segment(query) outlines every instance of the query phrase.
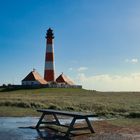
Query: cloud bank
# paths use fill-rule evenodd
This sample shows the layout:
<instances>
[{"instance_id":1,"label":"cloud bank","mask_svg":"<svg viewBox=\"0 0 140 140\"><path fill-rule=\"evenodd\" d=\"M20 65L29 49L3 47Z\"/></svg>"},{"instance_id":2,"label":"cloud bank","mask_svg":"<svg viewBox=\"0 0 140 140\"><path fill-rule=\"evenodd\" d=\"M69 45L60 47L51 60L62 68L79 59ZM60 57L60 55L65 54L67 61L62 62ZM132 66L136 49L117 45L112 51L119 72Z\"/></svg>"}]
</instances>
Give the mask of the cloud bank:
<instances>
[{"instance_id":1,"label":"cloud bank","mask_svg":"<svg viewBox=\"0 0 140 140\"><path fill-rule=\"evenodd\" d=\"M83 88L88 89L103 91L140 91L140 73L133 73L129 75L111 75L107 74L92 76L89 77L87 76L83 73L79 73L77 78L76 80L77 82L81 81L80 82L79 84L83 85Z\"/></svg>"}]
</instances>

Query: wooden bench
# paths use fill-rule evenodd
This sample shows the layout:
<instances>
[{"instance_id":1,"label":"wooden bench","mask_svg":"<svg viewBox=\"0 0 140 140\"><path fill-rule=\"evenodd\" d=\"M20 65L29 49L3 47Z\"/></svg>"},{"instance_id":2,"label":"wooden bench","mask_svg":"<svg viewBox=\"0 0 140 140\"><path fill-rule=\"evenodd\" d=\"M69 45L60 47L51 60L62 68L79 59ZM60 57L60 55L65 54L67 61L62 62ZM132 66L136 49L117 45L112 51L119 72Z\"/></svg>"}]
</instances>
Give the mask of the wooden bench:
<instances>
[{"instance_id":1,"label":"wooden bench","mask_svg":"<svg viewBox=\"0 0 140 140\"><path fill-rule=\"evenodd\" d=\"M68 127L68 129L65 136L70 136L68 135L72 132L70 131L82 130L89 129L91 133L94 133L94 130L88 118L91 117L95 117L95 115L91 114L76 112L61 111L48 109L41 109L36 111L43 113L42 114L36 126L36 129L39 129L40 124L52 124L65 127ZM57 115L68 116L68 117L72 117L72 120L70 124L68 125L61 124ZM87 122L87 127L74 128L74 127L76 120L78 120L81 119L85 120L86 124ZM47 118L47 116L44 121L43 120L45 116L46 116L48 115L52 115L54 119L53 121L48 121Z\"/></svg>"}]
</instances>

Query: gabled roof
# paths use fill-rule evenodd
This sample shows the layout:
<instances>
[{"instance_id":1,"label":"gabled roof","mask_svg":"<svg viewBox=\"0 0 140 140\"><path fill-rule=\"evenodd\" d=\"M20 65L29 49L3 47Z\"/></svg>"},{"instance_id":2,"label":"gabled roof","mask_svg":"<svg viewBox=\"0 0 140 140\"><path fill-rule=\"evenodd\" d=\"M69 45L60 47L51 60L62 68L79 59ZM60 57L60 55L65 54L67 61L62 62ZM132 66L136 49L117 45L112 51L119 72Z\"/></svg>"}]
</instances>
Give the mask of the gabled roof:
<instances>
[{"instance_id":1,"label":"gabled roof","mask_svg":"<svg viewBox=\"0 0 140 140\"><path fill-rule=\"evenodd\" d=\"M47 84L47 81L44 80L39 73L34 70L30 72L22 81L37 81L41 84Z\"/></svg>"},{"instance_id":2,"label":"gabled roof","mask_svg":"<svg viewBox=\"0 0 140 140\"><path fill-rule=\"evenodd\" d=\"M74 84L67 76L62 73L56 80L56 82L61 83L65 83L70 85L74 85Z\"/></svg>"}]
</instances>

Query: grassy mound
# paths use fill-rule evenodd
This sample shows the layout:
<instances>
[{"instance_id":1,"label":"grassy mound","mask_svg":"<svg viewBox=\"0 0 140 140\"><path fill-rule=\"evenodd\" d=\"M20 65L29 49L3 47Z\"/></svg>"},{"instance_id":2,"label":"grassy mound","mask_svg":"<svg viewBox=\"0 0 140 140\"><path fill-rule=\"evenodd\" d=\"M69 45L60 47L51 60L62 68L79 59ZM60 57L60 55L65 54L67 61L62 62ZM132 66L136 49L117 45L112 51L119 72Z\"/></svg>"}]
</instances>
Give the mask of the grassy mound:
<instances>
[{"instance_id":1,"label":"grassy mound","mask_svg":"<svg viewBox=\"0 0 140 140\"><path fill-rule=\"evenodd\" d=\"M0 107L1 109L5 107L10 108L15 107L20 110L21 108L24 109L34 110L40 108L45 108L63 110L73 111L92 112L97 115L100 116L113 117L122 116L134 118L139 118L140 116L140 102L139 98L140 94L139 92L105 92L91 91L82 89L54 88L43 88L39 89L25 89L11 90L1 89L0 94ZM0 111L0 116L2 116L2 114ZM10 113L9 111L9 116L11 116ZM7 111L6 109L5 112Z\"/></svg>"}]
</instances>

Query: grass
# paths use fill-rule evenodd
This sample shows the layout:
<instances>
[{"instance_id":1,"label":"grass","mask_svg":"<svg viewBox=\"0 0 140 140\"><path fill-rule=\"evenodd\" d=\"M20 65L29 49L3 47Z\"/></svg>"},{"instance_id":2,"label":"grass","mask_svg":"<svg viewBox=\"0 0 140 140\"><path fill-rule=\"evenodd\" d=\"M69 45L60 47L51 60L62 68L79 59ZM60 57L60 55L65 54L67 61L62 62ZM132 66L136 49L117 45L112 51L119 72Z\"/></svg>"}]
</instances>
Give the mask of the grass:
<instances>
[{"instance_id":1,"label":"grass","mask_svg":"<svg viewBox=\"0 0 140 140\"><path fill-rule=\"evenodd\" d=\"M28 108L24 109L26 108L12 107L0 106L0 116L3 117L8 116L9 117L10 116L15 117L19 117L34 116L39 116L40 114L36 112L37 111L29 108L27 109Z\"/></svg>"},{"instance_id":2,"label":"grass","mask_svg":"<svg viewBox=\"0 0 140 140\"><path fill-rule=\"evenodd\" d=\"M135 119L137 118L133 119L125 118L126 119L122 118L120 119L108 120L108 122L114 125L124 127L128 127L126 126L133 127L140 127L140 119L139 118Z\"/></svg>"},{"instance_id":3,"label":"grass","mask_svg":"<svg viewBox=\"0 0 140 140\"><path fill-rule=\"evenodd\" d=\"M0 89L0 116L6 115L10 116L17 115L17 116L25 113L26 114L24 111L25 110L29 111L30 115L37 115L33 112L38 108L46 108L64 110L74 111L91 112L100 116L113 117L117 117L121 116L135 118L139 118L140 116L140 92L102 92L92 91L81 89L53 88L43 88L39 89L26 89L10 90ZM16 108L17 111L13 114L12 111L13 108ZM21 114L17 113L21 111Z\"/></svg>"}]
</instances>

